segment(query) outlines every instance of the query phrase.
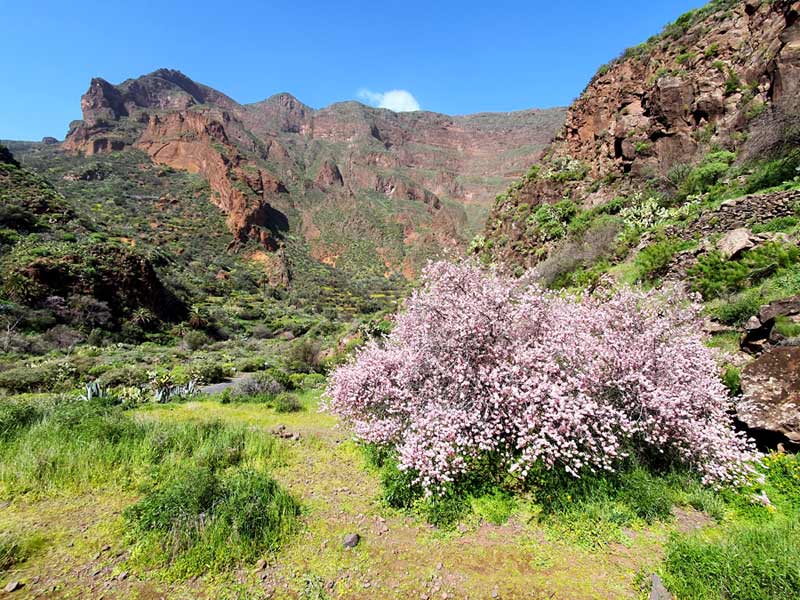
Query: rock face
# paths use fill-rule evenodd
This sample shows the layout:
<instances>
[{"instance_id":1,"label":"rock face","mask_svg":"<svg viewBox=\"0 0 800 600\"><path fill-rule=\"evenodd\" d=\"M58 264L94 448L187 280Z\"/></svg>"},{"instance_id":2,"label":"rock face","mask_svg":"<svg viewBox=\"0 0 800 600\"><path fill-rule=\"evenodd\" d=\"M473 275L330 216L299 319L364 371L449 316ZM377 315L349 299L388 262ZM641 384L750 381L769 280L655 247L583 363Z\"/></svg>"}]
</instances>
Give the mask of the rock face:
<instances>
[{"instance_id":1,"label":"rock face","mask_svg":"<svg viewBox=\"0 0 800 600\"><path fill-rule=\"evenodd\" d=\"M785 1L754 3L731 0L712 3L679 19L665 31L601 68L568 111L563 129L546 152L536 175L523 179L517 187L499 199L488 220L486 238L493 241L495 256L506 262L528 265L537 260L535 253L525 252L525 234L514 220L519 205L534 206L568 197L584 205L593 206L644 187L648 180L665 177L674 166L694 163L715 146L738 150L752 115L794 96L800 73L800 2Z\"/></svg>"},{"instance_id":2,"label":"rock face","mask_svg":"<svg viewBox=\"0 0 800 600\"><path fill-rule=\"evenodd\" d=\"M776 347L766 352L743 369L741 379L743 398L737 406L737 417L749 427L782 434L793 443L800 443L800 347Z\"/></svg>"},{"instance_id":3,"label":"rock face","mask_svg":"<svg viewBox=\"0 0 800 600\"><path fill-rule=\"evenodd\" d=\"M495 196L537 158L563 122L564 109L533 110L452 117L428 112L398 113L347 101L315 111L285 92L251 105L241 105L218 91L196 83L178 71L162 69L115 86L102 79L93 79L81 102L83 121L73 122L62 148L90 155L133 148L145 151L157 163L201 174L208 179L214 194L212 201L226 214L236 247L255 240L270 252L278 249L285 229L301 235L311 245L311 254L333 265L355 244L368 242L385 272L415 273L416 262L432 249L463 245L482 221ZM397 231L400 241L392 248L383 243L387 228ZM388 210L374 206L382 198L394 201Z\"/></svg>"}]
</instances>

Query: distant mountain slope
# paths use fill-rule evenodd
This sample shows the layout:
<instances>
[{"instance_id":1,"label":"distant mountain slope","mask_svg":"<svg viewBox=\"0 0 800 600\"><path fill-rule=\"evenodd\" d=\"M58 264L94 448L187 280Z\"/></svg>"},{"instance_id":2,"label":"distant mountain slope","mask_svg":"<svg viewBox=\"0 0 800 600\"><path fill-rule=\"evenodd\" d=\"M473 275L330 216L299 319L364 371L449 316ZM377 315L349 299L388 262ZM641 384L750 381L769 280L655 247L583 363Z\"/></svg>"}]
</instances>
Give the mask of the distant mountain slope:
<instances>
[{"instance_id":1,"label":"distant mountain slope","mask_svg":"<svg viewBox=\"0 0 800 600\"><path fill-rule=\"evenodd\" d=\"M766 1L714 0L703 8L689 12L659 34L600 68L579 98L569 107L563 128L538 165L497 200L487 224L486 235L489 255L509 264L529 266L545 258L552 241L542 234L535 214L539 207L569 199L585 209L602 205L616 197L633 198L637 192L661 197L666 202L674 201L676 188L686 183L685 178L697 165L707 165L709 182L720 175L735 156L738 161L758 159L757 126L797 97L800 78L800 3L783 0ZM734 152L728 160L705 159L715 151ZM774 132L778 126L760 128Z\"/></svg>"},{"instance_id":2,"label":"distant mountain slope","mask_svg":"<svg viewBox=\"0 0 800 600\"><path fill-rule=\"evenodd\" d=\"M563 122L564 109L532 110L453 117L429 112L399 113L346 101L316 111L288 94L278 94L262 102L244 106L208 87L196 83L178 71L162 69L115 86L99 78L93 79L81 102L83 120L72 123L63 147L67 151L89 155L137 148L145 151L156 163L204 175L212 188L212 200L225 214L237 249L256 243L263 249L276 252L290 235L306 244L311 257L346 270L384 275L398 273L412 278L425 259L449 248L462 248L473 232L480 229L494 197L535 160Z\"/></svg>"}]
</instances>

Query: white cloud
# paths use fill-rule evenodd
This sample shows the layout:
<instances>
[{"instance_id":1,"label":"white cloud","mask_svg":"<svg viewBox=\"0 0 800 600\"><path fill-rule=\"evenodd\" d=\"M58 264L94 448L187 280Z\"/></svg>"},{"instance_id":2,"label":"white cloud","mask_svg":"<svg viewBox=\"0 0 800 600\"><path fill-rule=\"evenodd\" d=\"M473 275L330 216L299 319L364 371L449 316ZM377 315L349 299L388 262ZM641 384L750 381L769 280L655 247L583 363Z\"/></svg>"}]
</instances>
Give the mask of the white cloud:
<instances>
[{"instance_id":1,"label":"white cloud","mask_svg":"<svg viewBox=\"0 0 800 600\"><path fill-rule=\"evenodd\" d=\"M405 90L391 90L383 93L375 92L366 89L362 89L358 91L358 96L374 106L389 109L396 112L402 112L417 111L421 109L419 103L411 93Z\"/></svg>"}]
</instances>

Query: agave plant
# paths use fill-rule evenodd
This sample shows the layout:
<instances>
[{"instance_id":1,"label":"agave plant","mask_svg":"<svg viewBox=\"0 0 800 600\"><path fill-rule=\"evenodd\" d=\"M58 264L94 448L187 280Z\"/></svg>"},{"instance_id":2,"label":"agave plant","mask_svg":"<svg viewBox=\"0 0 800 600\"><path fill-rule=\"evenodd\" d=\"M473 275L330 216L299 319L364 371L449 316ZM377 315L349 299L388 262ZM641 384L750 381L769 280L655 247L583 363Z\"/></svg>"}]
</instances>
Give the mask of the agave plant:
<instances>
[{"instance_id":1,"label":"agave plant","mask_svg":"<svg viewBox=\"0 0 800 600\"><path fill-rule=\"evenodd\" d=\"M85 385L84 389L84 393L81 397L82 400L89 401L100 398L108 398L112 396L111 392L106 388L102 386L97 381L93 381Z\"/></svg>"}]
</instances>

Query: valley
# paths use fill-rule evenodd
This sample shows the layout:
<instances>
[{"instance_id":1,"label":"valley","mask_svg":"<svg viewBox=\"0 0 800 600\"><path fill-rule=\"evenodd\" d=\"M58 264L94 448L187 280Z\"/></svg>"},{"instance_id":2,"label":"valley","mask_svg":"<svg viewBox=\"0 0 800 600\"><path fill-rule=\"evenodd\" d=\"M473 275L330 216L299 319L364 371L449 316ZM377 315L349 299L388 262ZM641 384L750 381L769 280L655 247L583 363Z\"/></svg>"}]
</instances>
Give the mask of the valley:
<instances>
[{"instance_id":1,"label":"valley","mask_svg":"<svg viewBox=\"0 0 800 600\"><path fill-rule=\"evenodd\" d=\"M800 2L711 0L601 67L570 107L453 116L421 110L393 110L346 100L315 110L287 92L244 104L173 69L161 69L115 84L95 76L80 101L82 119L71 123L64 138L0 143L0 587L2 598L330 599L334 598L764 600L800 597L800 127Z\"/></svg>"}]
</instances>

